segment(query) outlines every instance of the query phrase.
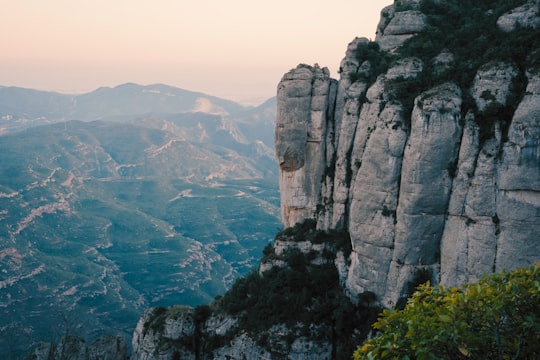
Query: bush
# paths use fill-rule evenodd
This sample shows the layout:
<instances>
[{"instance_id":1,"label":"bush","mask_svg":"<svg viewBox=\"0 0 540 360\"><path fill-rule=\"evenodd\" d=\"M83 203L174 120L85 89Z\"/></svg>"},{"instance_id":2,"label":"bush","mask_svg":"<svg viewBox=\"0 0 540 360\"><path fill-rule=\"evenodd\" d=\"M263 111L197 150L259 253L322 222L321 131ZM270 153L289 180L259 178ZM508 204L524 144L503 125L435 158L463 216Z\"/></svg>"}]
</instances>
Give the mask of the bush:
<instances>
[{"instance_id":1,"label":"bush","mask_svg":"<svg viewBox=\"0 0 540 360\"><path fill-rule=\"evenodd\" d=\"M361 65L364 61L368 61L370 65L370 70L368 74L360 73L358 72L349 74L352 82L360 80L370 84L374 83L378 75L386 72L393 59L393 56L387 52L380 50L378 43L371 41L367 43L359 43L356 49L355 55Z\"/></svg>"},{"instance_id":2,"label":"bush","mask_svg":"<svg viewBox=\"0 0 540 360\"><path fill-rule=\"evenodd\" d=\"M374 359L540 359L540 262L535 266L485 277L477 283L462 286L460 289L452 288L433 287L428 284L422 285L409 301L404 310L385 310L373 327L381 333L376 337L371 339L354 353L354 360Z\"/></svg>"}]
</instances>

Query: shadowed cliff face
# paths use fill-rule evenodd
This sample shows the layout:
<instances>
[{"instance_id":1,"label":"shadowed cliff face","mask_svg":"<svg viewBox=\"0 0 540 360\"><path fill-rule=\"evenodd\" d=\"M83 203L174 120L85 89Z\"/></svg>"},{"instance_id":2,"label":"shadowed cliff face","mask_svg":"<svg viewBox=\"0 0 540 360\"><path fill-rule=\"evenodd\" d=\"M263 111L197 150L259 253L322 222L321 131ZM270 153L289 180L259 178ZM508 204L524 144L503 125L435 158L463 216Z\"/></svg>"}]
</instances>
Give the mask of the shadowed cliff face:
<instances>
[{"instance_id":1,"label":"shadowed cliff face","mask_svg":"<svg viewBox=\"0 0 540 360\"><path fill-rule=\"evenodd\" d=\"M388 67L370 82L369 75L376 65L373 61L359 59L355 50L370 43L367 39L354 39L341 65L341 79L337 83L328 77L326 69L301 65L284 75L278 87L278 113L276 127L276 154L280 165L281 207L283 224L288 227L307 219L316 219L318 229L344 229L350 232L353 250L344 283L353 297L368 291L376 293L379 303L389 307L397 304L418 284L427 280L445 285L455 285L476 280L485 273L524 266L540 259L540 244L537 235L540 230L540 75L537 67L528 67L509 61L488 61L477 69L473 80L465 87L450 76L447 81L427 88L410 86L406 95L416 98L410 107L396 94L403 86L423 77L428 70L434 74L446 71L454 60L453 52L445 50L429 61L413 57L394 57ZM382 11L376 42L383 53L398 54L400 46L426 26L428 20L417 1L400 1ZM500 31L509 33L521 27L537 28L539 21L537 4L530 2L500 16L496 21Z\"/></svg>"}]
</instances>

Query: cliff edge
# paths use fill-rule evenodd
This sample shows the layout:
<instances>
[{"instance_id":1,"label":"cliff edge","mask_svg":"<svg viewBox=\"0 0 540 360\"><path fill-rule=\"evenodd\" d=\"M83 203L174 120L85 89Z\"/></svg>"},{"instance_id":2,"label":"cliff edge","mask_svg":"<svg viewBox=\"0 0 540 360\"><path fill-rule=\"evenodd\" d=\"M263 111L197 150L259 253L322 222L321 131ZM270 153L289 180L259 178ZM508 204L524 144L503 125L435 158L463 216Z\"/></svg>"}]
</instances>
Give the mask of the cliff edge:
<instances>
[{"instance_id":1,"label":"cliff edge","mask_svg":"<svg viewBox=\"0 0 540 360\"><path fill-rule=\"evenodd\" d=\"M281 213L285 228L265 250L258 271L238 280L228 292L207 306L156 308L145 311L134 334L132 359L349 359L355 347L365 339L381 307L401 307L418 284L426 282L452 286L477 280L485 274L527 266L540 259L540 50L540 21L538 1L502 0L476 3L453 0L399 0L382 10L375 41L357 37L350 43L340 67L340 80L332 79L327 69L303 64L285 74L278 85L275 148L280 169Z\"/></svg>"},{"instance_id":2,"label":"cliff edge","mask_svg":"<svg viewBox=\"0 0 540 360\"><path fill-rule=\"evenodd\" d=\"M467 58L463 48L479 46L471 43L455 47L455 42L441 37L435 44L433 31L444 10L448 13L443 20L474 28L474 11L489 16L502 9L474 9L470 20L448 18L460 12L449 2L398 1L382 10L376 40L356 39L350 44L341 65L339 82L330 78L326 69L302 64L285 75L278 86L278 106L275 144L280 170L281 212L285 228L308 219L316 219L318 230L344 229L350 233L353 248L345 280L346 289L353 296L369 291L375 293L381 306L392 307L407 297L415 286L429 279L433 284L454 285L477 280L486 273L526 266L540 259L540 76L538 64L538 46L530 44L525 50L518 38L525 28L536 33L539 25L537 2L526 2L499 15L479 36L488 38L494 35L513 48L511 55L503 54L508 48L485 45L489 54L467 54L478 58ZM472 37L466 41L487 41Z\"/></svg>"}]
</instances>

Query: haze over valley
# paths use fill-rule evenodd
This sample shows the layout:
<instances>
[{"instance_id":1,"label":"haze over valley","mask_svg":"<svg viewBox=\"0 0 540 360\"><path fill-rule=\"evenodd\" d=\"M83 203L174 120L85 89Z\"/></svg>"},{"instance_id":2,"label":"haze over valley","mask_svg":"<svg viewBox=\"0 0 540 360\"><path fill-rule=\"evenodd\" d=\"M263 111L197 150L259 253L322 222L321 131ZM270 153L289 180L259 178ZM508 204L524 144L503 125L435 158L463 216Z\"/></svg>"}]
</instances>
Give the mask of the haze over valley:
<instances>
[{"instance_id":1,"label":"haze over valley","mask_svg":"<svg viewBox=\"0 0 540 360\"><path fill-rule=\"evenodd\" d=\"M3 359L39 341L55 341L68 332L90 340L101 334L121 334L129 338L142 311L149 306L183 303L193 305L205 303L224 292L239 275L245 274L257 264L264 246L271 240L280 226L277 175L272 146L275 115L275 98L257 107L246 108L233 102L164 85L141 86L134 84L126 84L113 88L101 88L91 93L75 96L10 87L0 87L1 135L0 182L0 346Z\"/></svg>"}]
</instances>

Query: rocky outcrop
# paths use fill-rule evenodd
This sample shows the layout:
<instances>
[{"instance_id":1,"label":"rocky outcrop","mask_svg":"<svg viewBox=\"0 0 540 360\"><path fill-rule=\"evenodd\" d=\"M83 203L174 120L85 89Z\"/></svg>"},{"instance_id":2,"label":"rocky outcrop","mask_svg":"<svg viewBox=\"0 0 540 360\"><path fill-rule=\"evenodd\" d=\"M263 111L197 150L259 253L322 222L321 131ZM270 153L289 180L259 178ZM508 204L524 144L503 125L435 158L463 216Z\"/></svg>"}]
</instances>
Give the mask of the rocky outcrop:
<instances>
[{"instance_id":1,"label":"rocky outcrop","mask_svg":"<svg viewBox=\"0 0 540 360\"><path fill-rule=\"evenodd\" d=\"M147 360L151 359L160 360L166 360L176 358L196 360L196 352L194 344L194 338L196 331L196 325L193 308L186 306L176 306L168 309L160 307L146 310L141 317L135 329L132 341L133 353L132 360Z\"/></svg>"},{"instance_id":2,"label":"rocky outcrop","mask_svg":"<svg viewBox=\"0 0 540 360\"><path fill-rule=\"evenodd\" d=\"M526 28L538 28L540 25L539 9L540 3L536 0L531 0L524 5L517 8L513 9L506 13L497 20L497 24L498 28L505 32L509 32L514 31L517 27Z\"/></svg>"},{"instance_id":3,"label":"rocky outcrop","mask_svg":"<svg viewBox=\"0 0 540 360\"><path fill-rule=\"evenodd\" d=\"M316 210L316 205L320 203L322 180L325 170L327 124L333 122L328 118L333 112L333 107L337 81L330 79L328 69L322 69L317 66L313 67L302 65L285 75L278 88L277 94L278 100L276 133L275 131L276 154L280 168L281 209L286 228L306 218L312 217Z\"/></svg>"},{"instance_id":4,"label":"rocky outcrop","mask_svg":"<svg viewBox=\"0 0 540 360\"><path fill-rule=\"evenodd\" d=\"M95 341L88 345L85 340L77 336L70 335L62 337L58 344L54 343L39 343L36 347L31 355L26 358L30 360L62 360L66 359L73 360L124 360L128 359L128 349L127 344L123 336L103 336L96 339Z\"/></svg>"},{"instance_id":5,"label":"rocky outcrop","mask_svg":"<svg viewBox=\"0 0 540 360\"><path fill-rule=\"evenodd\" d=\"M486 273L528 265L540 259L540 242L536 241L540 222L540 147L540 134L537 68L524 69L511 62L495 61L480 66L469 88L464 88L451 81L417 93L411 110L395 96L401 86L422 75L427 65L417 58L400 58L372 83L365 81L372 65L354 58L354 48L368 42L357 38L349 46L341 67L341 78L337 84L327 77L324 69L302 65L286 74L278 86L278 112L275 149L280 163L283 224L287 227L307 219L316 219L318 228L323 230L344 229L350 233L353 250L347 263L345 286L352 298L372 291L381 305L391 307L403 301L417 284L430 280L433 284L456 285L477 279ZM416 1L397 1L382 11L376 41L383 51L395 54L405 40L422 30L427 22ZM510 32L518 26L534 28L539 18L535 3L531 2L501 16L496 26ZM428 63L433 74L443 74L456 61L452 53L445 49ZM313 103L320 112L323 116L314 117ZM286 150L299 156L284 156ZM354 82L351 73L360 74ZM295 138L289 143L287 136Z\"/></svg>"},{"instance_id":6,"label":"rocky outcrop","mask_svg":"<svg viewBox=\"0 0 540 360\"><path fill-rule=\"evenodd\" d=\"M180 307L173 306L169 308L153 308L146 311L141 318L134 333L133 342L133 354L130 359L141 360L197 359L204 360L257 359L279 359L302 360L306 359L323 360L329 360L332 355L332 344L315 340L309 337L299 335L284 325L273 326L260 336L256 338L244 331L237 329L238 318L232 316L215 312L205 319L198 318L196 309L184 306ZM264 347L260 344L264 338ZM292 342L287 339L294 338Z\"/></svg>"},{"instance_id":7,"label":"rocky outcrop","mask_svg":"<svg viewBox=\"0 0 540 360\"><path fill-rule=\"evenodd\" d=\"M427 56L400 55L399 47L426 27L428 20L418 0L398 0L382 11L375 44L364 38L353 39L340 66L340 81L332 80L326 67L301 65L285 74L278 85L275 148L280 169L281 213L285 229L276 236L273 246L266 249L257 273L213 303L202 314L200 308L177 307L147 310L141 319L133 337L134 360L187 358L191 359L334 359L350 357L350 345L369 332L358 325L372 321L367 313L352 321L351 317L377 308L401 306L417 285L426 282L454 286L479 279L486 273L526 266L540 259L540 97L540 66L529 66L539 46L531 46L525 57L476 64L441 46ZM531 2L500 17L497 26L505 31L534 25L538 18L530 9L537 5ZM279 322L265 323L260 327L242 328L255 305L268 301L273 304L287 303L276 311L286 313L286 320L268 308L252 317L264 322L263 316L280 318ZM302 286L324 274L323 297ZM252 289L263 284L265 279L279 283L258 298ZM458 61L465 61L459 69L470 72L466 86L461 73L453 73ZM314 315L324 309L332 311L324 321ZM305 312L301 322L286 307ZM234 316L226 312L227 301L234 301ZM245 306L243 299L254 301ZM387 62L382 68L376 61ZM367 56L357 56L361 49Z\"/></svg>"},{"instance_id":8,"label":"rocky outcrop","mask_svg":"<svg viewBox=\"0 0 540 360\"><path fill-rule=\"evenodd\" d=\"M390 51L394 51L406 41L419 32L426 26L426 17L421 11L417 10L419 1L412 0L404 1L396 1L396 4L384 8L381 13L381 19L378 26L376 34L376 40L382 50ZM404 11L396 11L400 9L408 9Z\"/></svg>"}]
</instances>

